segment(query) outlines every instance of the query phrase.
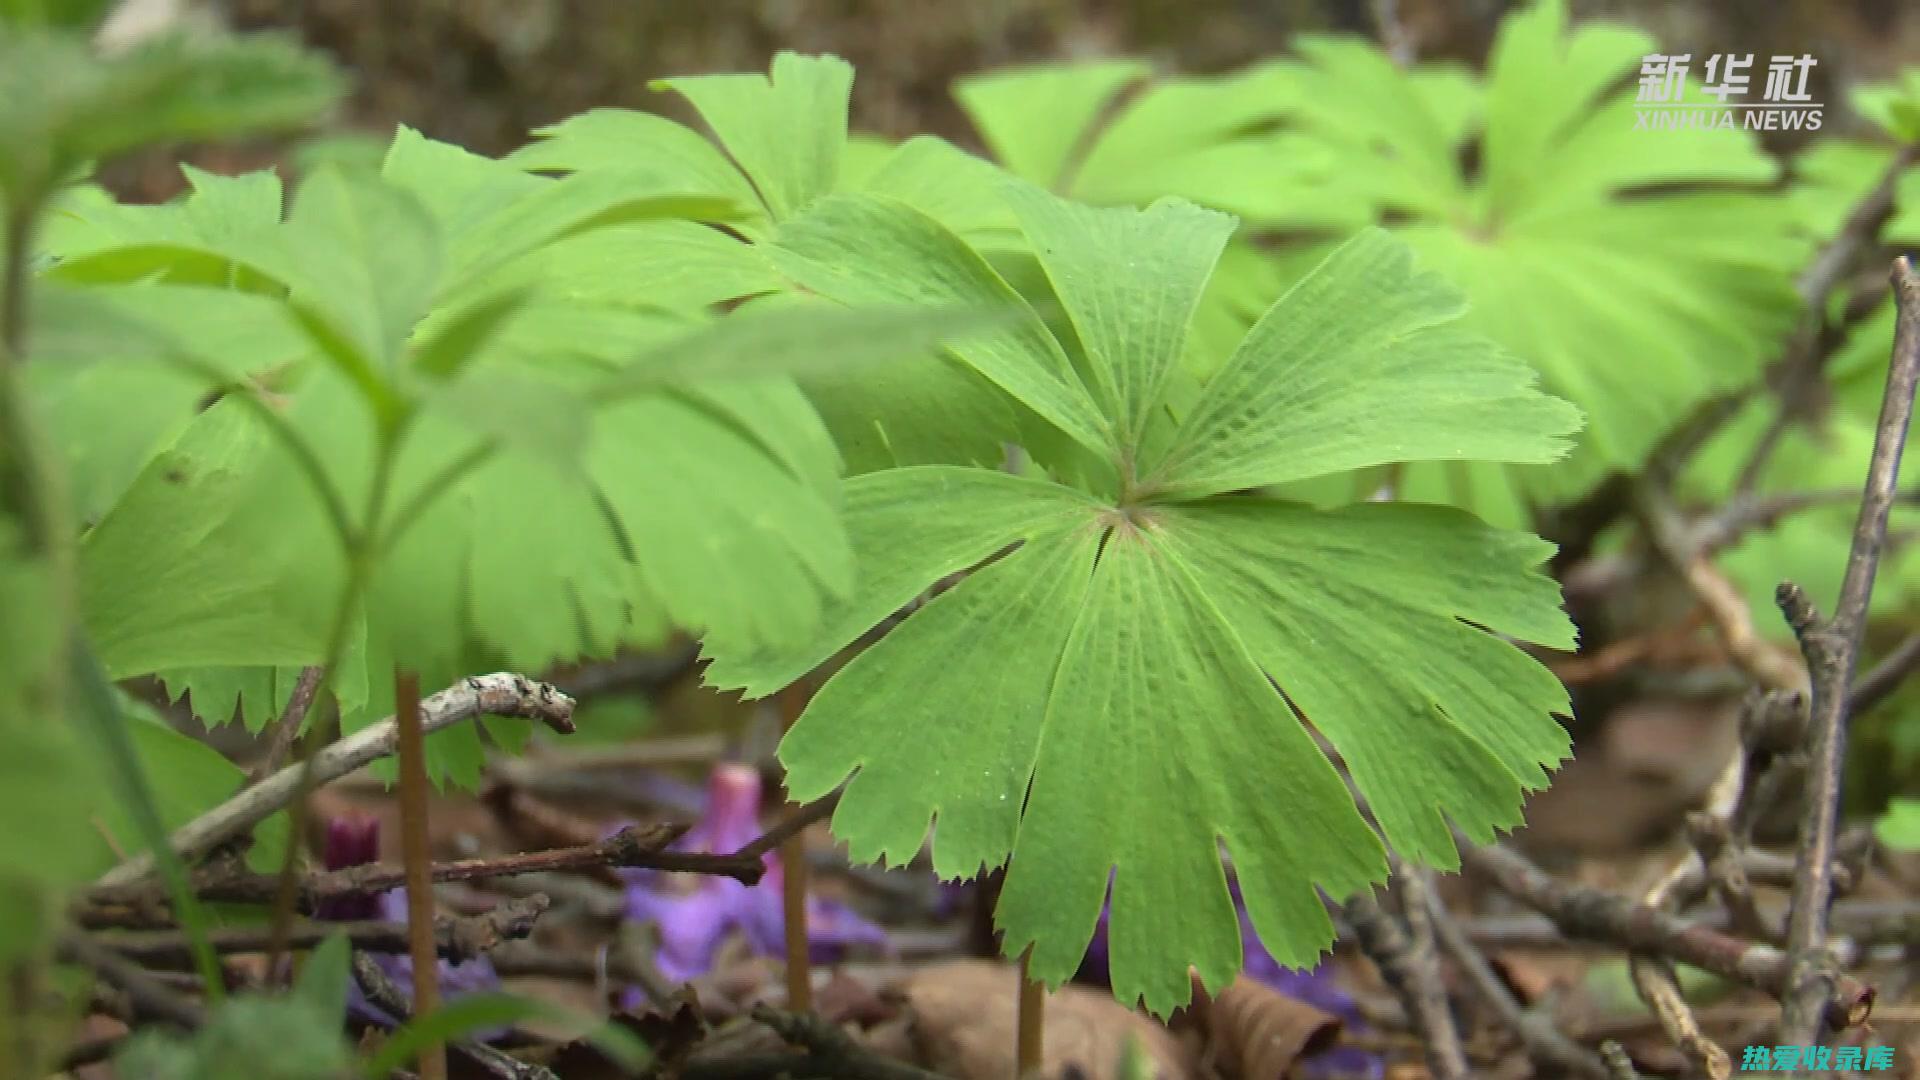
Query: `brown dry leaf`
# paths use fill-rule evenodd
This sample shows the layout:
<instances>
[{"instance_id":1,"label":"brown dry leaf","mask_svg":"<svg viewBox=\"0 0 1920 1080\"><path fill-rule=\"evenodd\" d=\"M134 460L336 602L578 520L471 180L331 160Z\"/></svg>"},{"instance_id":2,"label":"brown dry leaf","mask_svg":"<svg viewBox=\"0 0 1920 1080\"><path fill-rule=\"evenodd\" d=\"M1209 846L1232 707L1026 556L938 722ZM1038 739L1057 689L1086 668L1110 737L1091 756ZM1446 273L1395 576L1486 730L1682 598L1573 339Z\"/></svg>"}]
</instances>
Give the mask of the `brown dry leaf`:
<instances>
[{"instance_id":1,"label":"brown dry leaf","mask_svg":"<svg viewBox=\"0 0 1920 1080\"><path fill-rule=\"evenodd\" d=\"M1285 1076L1299 1058L1328 1048L1339 1036L1342 1026L1340 1018L1283 994L1259 982L1241 976L1210 1001L1200 998L1196 979L1196 999L1203 1003L1195 1009L1208 1032L1219 1061L1230 1075L1250 1080L1271 1080Z\"/></svg>"},{"instance_id":2,"label":"brown dry leaf","mask_svg":"<svg viewBox=\"0 0 1920 1080\"><path fill-rule=\"evenodd\" d=\"M833 970L825 983L815 992L815 1011L824 1018L836 1024L854 1023L869 1028L890 1019L898 1012L896 1006L883 999L869 983L840 970Z\"/></svg>"},{"instance_id":3,"label":"brown dry leaf","mask_svg":"<svg viewBox=\"0 0 1920 1080\"><path fill-rule=\"evenodd\" d=\"M923 968L889 988L890 994L903 1002L909 1013L912 1041L923 1066L960 1080L1004 1080L1015 1072L1017 976L1012 966L992 961L964 960ZM1187 1054L1163 1026L1115 1001L1109 993L1069 984L1047 997L1044 1018L1043 1080L1061 1080L1074 1075L1103 1078L1117 1075L1127 1041L1134 1038L1154 1067L1156 1080L1198 1080L1198 1071Z\"/></svg>"}]
</instances>

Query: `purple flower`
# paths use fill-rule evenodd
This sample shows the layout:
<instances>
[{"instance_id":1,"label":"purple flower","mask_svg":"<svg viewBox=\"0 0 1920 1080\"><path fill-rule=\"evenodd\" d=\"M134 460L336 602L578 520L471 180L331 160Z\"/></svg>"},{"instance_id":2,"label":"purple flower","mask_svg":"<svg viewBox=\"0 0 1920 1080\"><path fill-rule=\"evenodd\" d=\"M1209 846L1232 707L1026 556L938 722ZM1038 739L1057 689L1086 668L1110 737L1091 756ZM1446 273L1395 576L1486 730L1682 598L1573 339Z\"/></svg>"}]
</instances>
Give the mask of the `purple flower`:
<instances>
[{"instance_id":1,"label":"purple flower","mask_svg":"<svg viewBox=\"0 0 1920 1080\"><path fill-rule=\"evenodd\" d=\"M623 870L629 919L657 923L662 941L655 962L666 979L682 983L710 972L721 945L737 931L756 954L778 957L784 954L783 871L776 853L764 855L765 875L752 887L722 876L699 876L689 888L684 879L650 870ZM758 770L745 764L720 764L709 777L705 815L675 846L674 850L727 853L739 850L762 834L758 816L763 788ZM853 947L890 948L886 931L841 903L809 894L806 903L810 958L815 963L833 963Z\"/></svg>"},{"instance_id":2,"label":"purple flower","mask_svg":"<svg viewBox=\"0 0 1920 1080\"><path fill-rule=\"evenodd\" d=\"M379 821L371 816L355 815L332 819L328 824L324 855L327 870L335 870L376 862L379 854ZM401 923L408 920L407 893L403 886L378 895L360 895L331 898L316 905L315 916L321 920L344 921L375 919ZM478 991L500 990L500 979L488 958L480 955L457 965L443 958L438 964L438 982L443 1001ZM411 958L403 954L374 954L373 960L410 1002L412 994ZM394 1027L395 1019L366 999L356 982L348 982L349 1011L360 1019L386 1027ZM507 1034L507 1028L476 1032L473 1037L486 1041Z\"/></svg>"},{"instance_id":3,"label":"purple flower","mask_svg":"<svg viewBox=\"0 0 1920 1080\"><path fill-rule=\"evenodd\" d=\"M1239 917L1243 947L1243 973L1282 994L1340 1018L1347 1029L1364 1030L1365 1025L1356 1002L1336 982L1331 964L1325 961L1305 972L1284 967L1266 950L1254 928L1236 878L1229 876L1230 892ZM1300 1076L1309 1077L1328 1075L1380 1077L1384 1075L1384 1058L1376 1053L1338 1046L1300 1062ZM1103 909L1077 977L1105 985L1109 979L1109 930L1111 899Z\"/></svg>"}]
</instances>

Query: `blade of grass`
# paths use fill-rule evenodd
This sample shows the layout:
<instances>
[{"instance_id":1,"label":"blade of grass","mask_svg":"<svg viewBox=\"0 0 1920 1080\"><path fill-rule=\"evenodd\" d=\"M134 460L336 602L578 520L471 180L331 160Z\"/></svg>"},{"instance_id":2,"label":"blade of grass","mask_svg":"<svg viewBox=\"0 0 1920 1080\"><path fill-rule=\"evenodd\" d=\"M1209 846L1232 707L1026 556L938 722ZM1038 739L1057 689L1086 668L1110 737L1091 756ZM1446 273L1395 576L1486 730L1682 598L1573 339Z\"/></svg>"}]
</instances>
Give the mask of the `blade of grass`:
<instances>
[{"instance_id":1,"label":"blade of grass","mask_svg":"<svg viewBox=\"0 0 1920 1080\"><path fill-rule=\"evenodd\" d=\"M208 940L206 916L191 885L186 867L173 851L152 790L126 726L127 716L105 671L84 641L76 637L70 647L71 681L77 692L75 714L82 719L97 745L118 797L139 829L140 841L154 853L156 866L166 884L174 913L190 942L196 970L202 980L209 1005L218 1005L225 993L218 959Z\"/></svg>"}]
</instances>

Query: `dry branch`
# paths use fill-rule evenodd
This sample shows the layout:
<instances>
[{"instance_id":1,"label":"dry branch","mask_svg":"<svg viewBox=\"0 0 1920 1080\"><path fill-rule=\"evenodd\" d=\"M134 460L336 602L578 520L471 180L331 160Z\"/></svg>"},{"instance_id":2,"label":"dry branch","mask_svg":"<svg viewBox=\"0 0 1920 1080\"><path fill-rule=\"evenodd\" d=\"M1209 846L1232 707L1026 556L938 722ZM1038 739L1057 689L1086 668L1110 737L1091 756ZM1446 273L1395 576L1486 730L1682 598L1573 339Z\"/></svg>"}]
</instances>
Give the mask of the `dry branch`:
<instances>
[{"instance_id":1,"label":"dry branch","mask_svg":"<svg viewBox=\"0 0 1920 1080\"><path fill-rule=\"evenodd\" d=\"M435 918L434 937L437 955L457 964L492 951L506 941L526 938L549 905L544 895L512 900L493 910L476 915ZM357 951L396 954L408 952L407 923L376 920L311 922L295 927L285 943L291 949L312 949L333 936L345 936ZM91 938L96 943L148 966L172 967L191 963L191 941L183 931L173 930L104 933ZM267 952L270 947L270 932L261 928L235 927L211 930L207 935L211 946L221 954Z\"/></svg>"},{"instance_id":2,"label":"dry branch","mask_svg":"<svg viewBox=\"0 0 1920 1080\"><path fill-rule=\"evenodd\" d=\"M1396 859L1390 892L1397 888L1405 905L1421 904L1419 926L1426 934L1417 938L1409 922L1403 922L1371 894L1361 894L1347 901L1343 909L1362 950L1374 964L1420 1036L1430 1074L1439 1080L1463 1080L1472 1074L1441 978L1430 922L1426 918L1424 881L1408 887L1416 870Z\"/></svg>"},{"instance_id":3,"label":"dry branch","mask_svg":"<svg viewBox=\"0 0 1920 1080\"><path fill-rule=\"evenodd\" d=\"M1517 1035L1532 1057L1591 1080L1613 1080L1605 1062L1573 1041L1555 1025L1549 1016L1528 1010L1514 995L1438 898L1428 894L1429 915L1437 943L1463 971L1474 990L1500 1020Z\"/></svg>"},{"instance_id":4,"label":"dry branch","mask_svg":"<svg viewBox=\"0 0 1920 1080\"><path fill-rule=\"evenodd\" d=\"M294 801L302 785L303 770L310 768L313 786L327 783L394 752L398 735L396 720L391 716L323 749L305 764L289 765L176 830L169 840L175 852L191 865L219 845L249 829ZM512 716L541 721L557 732L572 733L573 700L550 686L512 674L494 674L469 678L424 700L420 709L424 734L484 715ZM98 880L101 886L126 886L148 876L155 866L151 853L144 853L121 864Z\"/></svg>"},{"instance_id":5,"label":"dry branch","mask_svg":"<svg viewBox=\"0 0 1920 1080\"><path fill-rule=\"evenodd\" d=\"M1790 988L1788 957L1783 951L1768 945L1747 942L1701 925L1696 925L1614 893L1559 882L1513 851L1499 846L1475 847L1461 837L1463 864L1505 892L1550 918L1565 938L1609 944L1697 967L1781 999ZM1871 1010L1874 990L1849 976L1839 976L1819 1013L1836 1030L1864 1023Z\"/></svg>"},{"instance_id":6,"label":"dry branch","mask_svg":"<svg viewBox=\"0 0 1920 1080\"><path fill-rule=\"evenodd\" d=\"M354 953L351 973L367 1000L403 1025L413 1016L412 1004L399 988L366 953ZM550 1069L521 1061L494 1048L470 1039L457 1039L448 1044L449 1048L461 1054L487 1075L504 1080L560 1080Z\"/></svg>"},{"instance_id":7,"label":"dry branch","mask_svg":"<svg viewBox=\"0 0 1920 1080\"><path fill-rule=\"evenodd\" d=\"M1790 584L1781 585L1779 601L1806 657L1811 683L1807 752L1811 771L1800 830L1799 855L1786 940L1793 967L1779 1037L1782 1042L1812 1042L1836 977L1827 948L1828 910L1834 892L1831 871L1839 809L1849 691L1896 488L1901 457L1911 420L1916 382L1920 377L1920 279L1908 258L1895 261L1891 280L1898 309L1894 346L1872 455L1846 570L1832 619L1821 623L1803 592Z\"/></svg>"}]
</instances>

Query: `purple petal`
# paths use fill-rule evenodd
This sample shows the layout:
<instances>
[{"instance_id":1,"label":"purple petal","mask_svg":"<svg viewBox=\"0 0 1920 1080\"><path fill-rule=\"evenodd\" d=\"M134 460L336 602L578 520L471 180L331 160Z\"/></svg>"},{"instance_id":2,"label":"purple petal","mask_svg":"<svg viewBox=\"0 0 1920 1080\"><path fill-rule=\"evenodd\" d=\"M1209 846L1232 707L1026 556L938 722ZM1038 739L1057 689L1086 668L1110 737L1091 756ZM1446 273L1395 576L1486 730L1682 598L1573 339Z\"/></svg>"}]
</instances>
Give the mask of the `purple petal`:
<instances>
[{"instance_id":1,"label":"purple petal","mask_svg":"<svg viewBox=\"0 0 1920 1080\"><path fill-rule=\"evenodd\" d=\"M727 934L741 923L737 892L744 892L744 885L727 879L717 879L711 884L733 886L732 890L704 888L676 897L641 888L627 889L627 914L631 920L656 923L662 940L655 961L662 975L672 982L684 982L706 974Z\"/></svg>"},{"instance_id":2,"label":"purple petal","mask_svg":"<svg viewBox=\"0 0 1920 1080\"><path fill-rule=\"evenodd\" d=\"M724 853L736 851L750 843L760 835L759 814L762 797L762 785L759 770L755 766L723 762L715 767L709 779L707 810L702 823L709 831L706 839L714 851Z\"/></svg>"},{"instance_id":3,"label":"purple petal","mask_svg":"<svg viewBox=\"0 0 1920 1080\"><path fill-rule=\"evenodd\" d=\"M379 854L379 820L373 816L354 814L338 817L328 821L323 856L328 870L340 870L377 861ZM377 897L363 895L328 898L315 906L315 917L323 920L344 921L380 918Z\"/></svg>"},{"instance_id":4,"label":"purple petal","mask_svg":"<svg viewBox=\"0 0 1920 1080\"><path fill-rule=\"evenodd\" d=\"M850 950L863 947L884 953L891 952L892 943L885 930L844 903L816 896L809 896L807 906L810 959L816 963L831 963L842 959Z\"/></svg>"},{"instance_id":5,"label":"purple petal","mask_svg":"<svg viewBox=\"0 0 1920 1080\"><path fill-rule=\"evenodd\" d=\"M628 918L656 923L661 927L660 970L670 979L681 981L707 974L725 937L738 930L756 954L778 957L784 953L783 871L778 857L771 852L763 859L767 869L759 884L750 887L724 877L707 877L685 892L670 889L667 876L649 873L625 873ZM736 851L758 837L762 787L759 770L744 764L717 765L709 779L706 817L675 846L677 850ZM808 898L810 952L819 963L839 959L849 948L864 946L886 949L890 944L884 930L843 904L812 896Z\"/></svg>"}]
</instances>

